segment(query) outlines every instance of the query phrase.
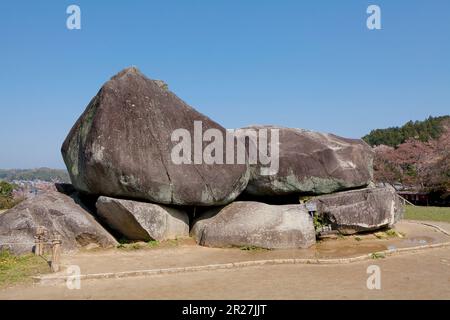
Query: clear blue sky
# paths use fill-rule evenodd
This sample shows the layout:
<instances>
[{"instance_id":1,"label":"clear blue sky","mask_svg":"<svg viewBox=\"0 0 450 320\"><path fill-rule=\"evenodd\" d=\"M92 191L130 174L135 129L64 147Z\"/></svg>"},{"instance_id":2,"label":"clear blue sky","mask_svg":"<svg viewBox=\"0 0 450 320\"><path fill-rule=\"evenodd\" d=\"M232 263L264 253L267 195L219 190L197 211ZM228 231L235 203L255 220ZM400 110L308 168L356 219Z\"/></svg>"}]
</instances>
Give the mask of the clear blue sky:
<instances>
[{"instance_id":1,"label":"clear blue sky","mask_svg":"<svg viewBox=\"0 0 450 320\"><path fill-rule=\"evenodd\" d=\"M0 168L23 168L43 166L63 168L60 146L71 127L104 82L124 67L135 65L150 78L165 80L178 96L225 127L232 128L253 124L275 124L331 132L348 137L360 137L374 128L400 125L407 121L450 113L450 0L417 1L413 0L277 1L252 0L152 1L61 1L9 1L0 2ZM366 9L369 4L378 4L382 11L382 30L372 32L366 28ZM82 30L66 29L66 7L74 3L81 7Z\"/></svg>"}]
</instances>

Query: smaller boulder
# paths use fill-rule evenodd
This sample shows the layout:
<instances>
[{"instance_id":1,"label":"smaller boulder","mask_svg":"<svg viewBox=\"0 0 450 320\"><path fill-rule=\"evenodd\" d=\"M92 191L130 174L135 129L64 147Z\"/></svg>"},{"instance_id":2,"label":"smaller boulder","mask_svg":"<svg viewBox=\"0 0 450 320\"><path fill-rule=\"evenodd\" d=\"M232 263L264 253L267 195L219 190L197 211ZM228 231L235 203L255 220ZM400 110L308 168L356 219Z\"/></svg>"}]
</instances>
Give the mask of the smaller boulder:
<instances>
[{"instance_id":1,"label":"smaller boulder","mask_svg":"<svg viewBox=\"0 0 450 320\"><path fill-rule=\"evenodd\" d=\"M84 206L75 193L71 196L55 191L48 191L33 198L24 201L13 208L0 215L0 249L6 249L15 254L31 253L34 249L34 237L38 227L44 227L48 235L57 234L61 236L62 240L62 251L72 251L94 244L100 247L112 247L117 245L117 241L100 225Z\"/></svg>"},{"instance_id":2,"label":"smaller boulder","mask_svg":"<svg viewBox=\"0 0 450 320\"><path fill-rule=\"evenodd\" d=\"M97 201L96 205L98 215L102 217L109 226L130 240L138 240L142 241L174 239L178 237L185 237L189 236L189 221L187 213L177 209L162 205L135 201L118 199L102 196Z\"/></svg>"},{"instance_id":3,"label":"smaller boulder","mask_svg":"<svg viewBox=\"0 0 450 320\"><path fill-rule=\"evenodd\" d=\"M309 247L315 244L315 231L312 219L307 212L303 205L270 205L263 203L247 201L238 201L221 208L211 209L207 211L195 221L191 233L195 237L198 244L211 247L231 247L252 246L270 249L305 248Z\"/></svg>"},{"instance_id":4,"label":"smaller boulder","mask_svg":"<svg viewBox=\"0 0 450 320\"><path fill-rule=\"evenodd\" d=\"M315 197L307 203L314 204L317 210L317 214L325 221L330 223L333 229L337 230L342 234L350 235L359 232L371 231L394 225L403 215L403 206L398 197L394 188L390 187L381 187L377 188L368 188L343 192Z\"/></svg>"}]
</instances>

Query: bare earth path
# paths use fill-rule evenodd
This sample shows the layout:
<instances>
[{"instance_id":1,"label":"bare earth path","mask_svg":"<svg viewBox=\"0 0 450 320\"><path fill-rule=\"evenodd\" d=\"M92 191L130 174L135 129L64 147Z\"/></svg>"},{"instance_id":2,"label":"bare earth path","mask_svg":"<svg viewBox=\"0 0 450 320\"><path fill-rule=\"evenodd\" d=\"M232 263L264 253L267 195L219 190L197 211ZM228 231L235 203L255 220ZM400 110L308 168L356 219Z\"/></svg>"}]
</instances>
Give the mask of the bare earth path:
<instances>
[{"instance_id":1,"label":"bare earth path","mask_svg":"<svg viewBox=\"0 0 450 320\"><path fill-rule=\"evenodd\" d=\"M384 259L344 265L287 265L256 267L233 270L206 271L193 273L119 279L89 280L81 282L81 290L69 290L64 285L50 286L19 287L0 292L0 299L450 299L450 247L441 249L433 249L420 253L391 257ZM366 268L372 264L378 265L381 270L381 290L368 290L366 286L367 277Z\"/></svg>"},{"instance_id":2,"label":"bare earth path","mask_svg":"<svg viewBox=\"0 0 450 320\"><path fill-rule=\"evenodd\" d=\"M380 259L341 265L278 265L225 270L221 270L117 279L87 280L82 281L80 290L68 290L65 285L43 286L39 285L29 286L19 286L6 289L0 291L0 299L450 299L450 246ZM366 284L368 276L366 268L370 265L379 265L381 272L381 290L368 290ZM120 263L116 252L104 253L105 257L115 257L118 262L114 265L109 258L105 259L111 264L109 269L122 268L123 264L130 263L135 254L145 254L141 251L129 254L128 260ZM87 267L90 253L83 255L72 257L70 262L76 261ZM172 250L180 255L178 261L191 261L187 256L189 248L178 248L186 251ZM430 234L414 237L411 241L427 239L431 242L436 235ZM205 259L216 258L218 253L214 250L208 252ZM91 271L98 271L101 264L95 263L90 266ZM245 255L254 254L234 250L232 255ZM171 255L170 250L160 250L159 255ZM445 229L450 230L449 224L441 224ZM266 255L272 253L262 252L255 255ZM192 254L198 259L197 251ZM414 228L410 224L404 228ZM226 260L227 253L221 258Z\"/></svg>"},{"instance_id":3,"label":"bare earth path","mask_svg":"<svg viewBox=\"0 0 450 320\"><path fill-rule=\"evenodd\" d=\"M450 242L450 237L445 235L430 227L412 223L400 222L395 228L407 236L404 238L377 239L373 234L350 237L320 242L314 248L295 250L256 250L248 251L235 248L209 248L196 245L192 239L183 241L180 245L173 246L167 244L157 248L125 251L115 249L111 250L91 251L64 256L63 263L67 265L76 265L80 267L82 274L89 274L153 269L162 268L169 268L228 263L243 261L300 258L316 258L325 259L353 257L393 248L401 248L446 242Z\"/></svg>"}]
</instances>

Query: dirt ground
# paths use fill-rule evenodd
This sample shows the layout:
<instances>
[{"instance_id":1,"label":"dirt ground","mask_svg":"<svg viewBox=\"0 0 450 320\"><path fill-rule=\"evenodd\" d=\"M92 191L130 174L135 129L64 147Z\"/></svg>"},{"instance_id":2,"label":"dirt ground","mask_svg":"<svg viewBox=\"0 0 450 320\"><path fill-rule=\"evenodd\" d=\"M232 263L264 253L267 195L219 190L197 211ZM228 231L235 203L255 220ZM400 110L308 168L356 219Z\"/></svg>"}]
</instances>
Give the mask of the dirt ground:
<instances>
[{"instance_id":1,"label":"dirt ground","mask_svg":"<svg viewBox=\"0 0 450 320\"><path fill-rule=\"evenodd\" d=\"M69 290L63 285L47 286L16 287L0 292L0 299L450 299L450 247L440 249L431 249L425 252L391 257L384 259L344 265L286 265L255 267L232 270L203 271L194 273L118 279L92 280L82 281L80 290ZM367 290L366 282L368 277L367 267L374 264L379 266L381 271L381 290Z\"/></svg>"},{"instance_id":2,"label":"dirt ground","mask_svg":"<svg viewBox=\"0 0 450 320\"><path fill-rule=\"evenodd\" d=\"M0 299L450 299L450 247L445 247L362 262L339 265L277 265L224 270L220 270L117 279L82 280L80 290L69 290L64 284L51 286L36 285L7 288L0 291ZM67 263L79 263L83 274L89 273L147 269L162 267L243 261L282 257L326 256L330 257L359 255L379 248L413 246L429 243L449 241L449 238L429 228L406 222L398 223L397 230L407 233L404 239L374 239L369 236L357 242L353 237L320 243L318 248L310 250L293 250L248 252L237 249L216 249L199 247L187 244L180 247L122 252L115 250L100 252L88 252L64 257ZM368 290L366 283L369 276L366 268L371 265L380 266L381 276L381 290ZM445 229L450 230L450 224L441 224Z\"/></svg>"},{"instance_id":3,"label":"dirt ground","mask_svg":"<svg viewBox=\"0 0 450 320\"><path fill-rule=\"evenodd\" d=\"M285 250L241 250L237 248L209 248L196 245L192 239L179 241L177 245L168 243L162 244L157 247L137 250L122 250L118 249L85 251L76 254L63 256L63 264L68 265L76 265L80 267L83 274L129 271L179 267L247 261L273 259L304 258L319 258L324 259L353 257L393 248L401 248L440 243L450 241L450 237L443 234L432 228L418 224L406 222L401 222L396 225L396 230L406 235L404 238L392 237L394 238L379 239L372 234L351 236L332 240L321 241L311 248L307 249Z\"/></svg>"}]
</instances>

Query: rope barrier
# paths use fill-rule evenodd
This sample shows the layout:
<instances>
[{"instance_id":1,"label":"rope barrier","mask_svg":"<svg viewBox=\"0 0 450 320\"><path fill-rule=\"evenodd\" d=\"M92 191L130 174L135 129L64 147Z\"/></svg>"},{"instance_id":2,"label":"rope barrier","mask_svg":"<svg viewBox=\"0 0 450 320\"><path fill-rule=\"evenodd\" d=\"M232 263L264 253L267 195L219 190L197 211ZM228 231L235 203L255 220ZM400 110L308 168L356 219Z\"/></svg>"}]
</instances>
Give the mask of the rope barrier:
<instances>
[{"instance_id":1,"label":"rope barrier","mask_svg":"<svg viewBox=\"0 0 450 320\"><path fill-rule=\"evenodd\" d=\"M0 246L5 245L31 245L29 244L33 245L37 244L35 242L29 243L0 243ZM40 243L50 245L53 243L51 242L42 242Z\"/></svg>"}]
</instances>

